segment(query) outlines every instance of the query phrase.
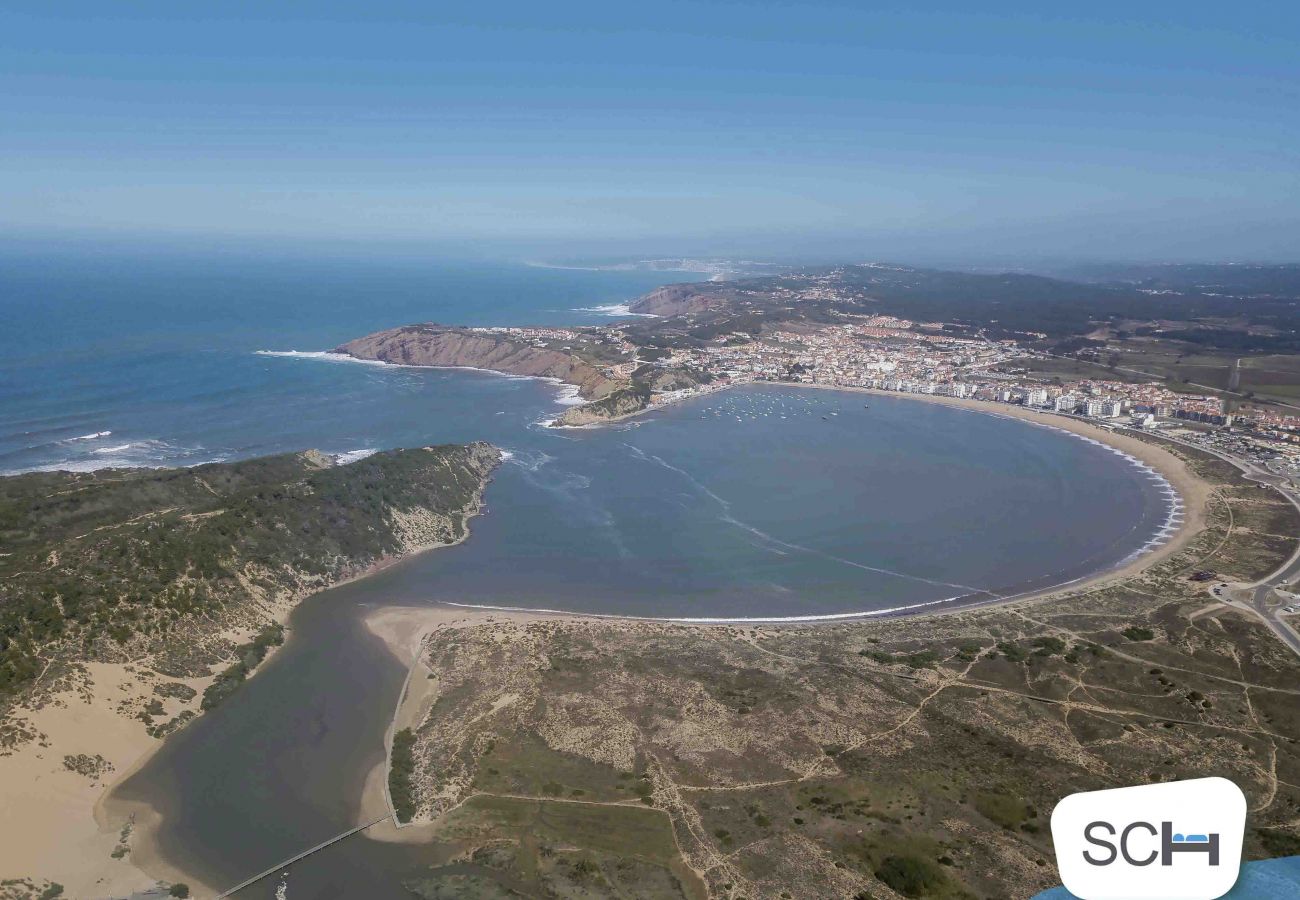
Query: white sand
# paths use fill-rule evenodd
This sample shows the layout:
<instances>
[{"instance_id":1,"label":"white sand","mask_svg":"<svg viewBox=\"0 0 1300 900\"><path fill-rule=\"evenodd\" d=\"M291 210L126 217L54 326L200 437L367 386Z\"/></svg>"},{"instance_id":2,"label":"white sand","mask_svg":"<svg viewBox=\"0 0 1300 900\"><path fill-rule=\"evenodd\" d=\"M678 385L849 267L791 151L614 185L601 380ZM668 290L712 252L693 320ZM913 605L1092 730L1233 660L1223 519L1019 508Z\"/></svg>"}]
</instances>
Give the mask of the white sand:
<instances>
[{"instance_id":1,"label":"white sand","mask_svg":"<svg viewBox=\"0 0 1300 900\"><path fill-rule=\"evenodd\" d=\"M48 738L27 743L11 755L0 757L0 851L0 877L47 879L63 884L66 896L80 898L122 895L154 886L157 881L138 868L135 851L120 859L112 858L125 817L109 816L98 803L110 785L130 774L150 756L161 743L147 734L144 722L118 713L116 705L125 700L137 708L141 699L153 698L152 685L164 679L126 671L127 665L87 663L93 684L86 695L66 691L42 709L18 713ZM64 768L64 756L101 756L114 767L101 778L91 778ZM183 704L173 698L163 701L169 717L198 701ZM208 679L182 680L201 693ZM134 830L127 844L135 848Z\"/></svg>"}]
</instances>

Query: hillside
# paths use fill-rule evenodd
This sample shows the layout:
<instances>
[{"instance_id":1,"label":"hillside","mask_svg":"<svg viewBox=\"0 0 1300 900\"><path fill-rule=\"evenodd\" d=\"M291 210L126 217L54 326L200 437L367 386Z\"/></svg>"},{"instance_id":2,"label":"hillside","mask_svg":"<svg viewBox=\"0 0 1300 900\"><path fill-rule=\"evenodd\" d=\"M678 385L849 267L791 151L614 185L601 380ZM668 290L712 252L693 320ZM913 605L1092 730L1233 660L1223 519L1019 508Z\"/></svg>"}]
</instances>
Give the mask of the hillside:
<instances>
[{"instance_id":1,"label":"hillside","mask_svg":"<svg viewBox=\"0 0 1300 900\"><path fill-rule=\"evenodd\" d=\"M431 324L418 324L389 329L354 340L337 347L337 351L357 358L403 365L469 367L519 375L555 378L578 387L582 397L590 399L604 397L619 386L617 382L602 373L596 349L589 346L576 351L542 346L495 331L456 328Z\"/></svg>"},{"instance_id":2,"label":"hillside","mask_svg":"<svg viewBox=\"0 0 1300 900\"><path fill-rule=\"evenodd\" d=\"M0 660L0 701L38 700L82 662L124 662L147 658L150 669L174 677L197 677L234 660L236 683L280 638L277 618L308 594L395 556L462 538L500 453L488 444L387 451L343 467L313 451L188 469L108 470L91 473L33 473L0 479ZM234 634L251 634L248 643L236 646Z\"/></svg>"},{"instance_id":3,"label":"hillside","mask_svg":"<svg viewBox=\"0 0 1300 900\"><path fill-rule=\"evenodd\" d=\"M998 338L1043 334L1051 343L1080 338L1106 326L1139 332L1176 333L1180 340L1213 347L1291 352L1300 347L1300 289L1292 267L1184 267L1111 273L1107 282L1069 280L1019 272L988 274L927 269L898 265L870 264L799 269L785 274L719 283L674 284L659 288L633 301L631 311L669 318L630 325L629 336L643 344L676 346L710 339L728 331L757 333L764 325L782 321L829 322L851 315L892 315L913 320L943 322Z\"/></svg>"}]
</instances>

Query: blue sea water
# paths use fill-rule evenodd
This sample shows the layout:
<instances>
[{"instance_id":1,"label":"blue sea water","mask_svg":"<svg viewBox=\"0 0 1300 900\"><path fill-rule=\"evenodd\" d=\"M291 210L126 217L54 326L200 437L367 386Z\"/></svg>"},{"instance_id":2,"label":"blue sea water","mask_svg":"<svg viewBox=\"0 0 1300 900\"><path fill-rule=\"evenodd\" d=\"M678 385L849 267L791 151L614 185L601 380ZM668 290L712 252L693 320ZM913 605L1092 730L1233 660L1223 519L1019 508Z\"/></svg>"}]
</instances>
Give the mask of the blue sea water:
<instances>
[{"instance_id":1,"label":"blue sea water","mask_svg":"<svg viewBox=\"0 0 1300 900\"><path fill-rule=\"evenodd\" d=\"M324 350L371 331L413 322L436 321L448 324L587 324L612 320L593 308L620 304L664 282L664 274L562 270L515 264L450 263L405 257L359 258L318 254L28 251L0 250L0 473L57 468L88 470L109 466L186 465L315 447L330 452L423 444L502 434L504 429L469 425L473 412L489 394L504 408L539 410L554 400L555 389L531 381L511 385L473 374L358 371L339 365L302 365L293 359L256 354L260 350Z\"/></svg>"}]
</instances>

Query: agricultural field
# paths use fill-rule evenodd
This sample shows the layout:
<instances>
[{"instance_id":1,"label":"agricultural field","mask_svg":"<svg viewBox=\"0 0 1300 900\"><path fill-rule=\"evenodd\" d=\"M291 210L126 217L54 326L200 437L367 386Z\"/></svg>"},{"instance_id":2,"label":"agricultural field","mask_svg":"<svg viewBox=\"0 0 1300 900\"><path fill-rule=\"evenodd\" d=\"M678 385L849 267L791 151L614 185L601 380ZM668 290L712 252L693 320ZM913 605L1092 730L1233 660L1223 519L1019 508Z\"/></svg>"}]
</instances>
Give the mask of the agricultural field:
<instances>
[{"instance_id":1,"label":"agricultural field","mask_svg":"<svg viewBox=\"0 0 1300 900\"><path fill-rule=\"evenodd\" d=\"M1161 380L1168 389L1181 393L1227 395L1231 390L1247 401L1267 406L1280 403L1300 405L1300 355L1282 354L1247 356L1227 352L1209 351L1175 342L1132 339L1125 341L1109 341L1105 347L1088 348L1077 356L1016 359L1012 365L1046 380L1098 379L1137 383ZM1239 358L1241 366L1233 387L1233 370Z\"/></svg>"}]
</instances>

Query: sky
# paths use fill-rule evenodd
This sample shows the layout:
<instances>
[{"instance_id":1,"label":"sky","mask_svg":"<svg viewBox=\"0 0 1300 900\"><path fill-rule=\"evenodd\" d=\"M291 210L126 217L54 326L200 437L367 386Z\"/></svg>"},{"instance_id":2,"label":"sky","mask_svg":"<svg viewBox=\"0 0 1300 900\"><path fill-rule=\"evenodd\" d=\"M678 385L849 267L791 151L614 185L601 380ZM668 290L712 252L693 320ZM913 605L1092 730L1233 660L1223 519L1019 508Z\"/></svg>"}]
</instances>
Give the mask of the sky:
<instances>
[{"instance_id":1,"label":"sky","mask_svg":"<svg viewBox=\"0 0 1300 900\"><path fill-rule=\"evenodd\" d=\"M553 258L600 254L748 255L770 258L1016 259L1296 260L1300 243L1300 11L1288 3L990 3L977 4L437 2L111 3L7 2L0 11L0 238L391 243Z\"/></svg>"}]
</instances>

